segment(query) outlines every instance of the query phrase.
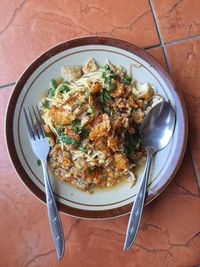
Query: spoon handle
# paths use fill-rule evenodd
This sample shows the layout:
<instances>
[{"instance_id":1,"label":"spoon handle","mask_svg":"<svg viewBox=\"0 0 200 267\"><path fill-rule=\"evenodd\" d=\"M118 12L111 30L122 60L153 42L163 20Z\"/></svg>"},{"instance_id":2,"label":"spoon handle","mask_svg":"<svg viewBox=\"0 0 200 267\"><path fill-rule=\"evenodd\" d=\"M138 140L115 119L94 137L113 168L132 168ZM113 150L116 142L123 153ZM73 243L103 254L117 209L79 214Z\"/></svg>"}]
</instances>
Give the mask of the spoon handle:
<instances>
[{"instance_id":1,"label":"spoon handle","mask_svg":"<svg viewBox=\"0 0 200 267\"><path fill-rule=\"evenodd\" d=\"M151 156L148 152L147 156L147 160L143 177L140 185L139 188L135 201L133 205L129 219L126 235L125 243L124 246L124 250L128 250L132 245L134 242L138 231L142 213L145 199L147 184L151 166L152 158L152 154Z\"/></svg>"}]
</instances>

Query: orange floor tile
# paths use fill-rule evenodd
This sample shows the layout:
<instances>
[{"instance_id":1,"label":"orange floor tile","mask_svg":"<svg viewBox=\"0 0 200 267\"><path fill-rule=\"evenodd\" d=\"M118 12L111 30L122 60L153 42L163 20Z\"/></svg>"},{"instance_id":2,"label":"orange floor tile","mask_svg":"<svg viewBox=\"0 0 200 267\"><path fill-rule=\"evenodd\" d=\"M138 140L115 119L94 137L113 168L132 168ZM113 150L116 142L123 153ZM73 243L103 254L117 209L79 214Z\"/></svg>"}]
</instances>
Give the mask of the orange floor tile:
<instances>
[{"instance_id":1,"label":"orange floor tile","mask_svg":"<svg viewBox=\"0 0 200 267\"><path fill-rule=\"evenodd\" d=\"M89 35L102 35L120 38L144 48L157 59L170 71L184 96L188 110L190 127L189 134L189 142L184 159L178 172L171 183L161 195L144 209L140 230L134 247L127 252L122 251L128 219L127 216L111 220L91 221L74 218L61 214L65 234L65 244L66 248L64 258L58 263L51 237L46 210L46 206L42 203L25 187L17 176L10 161L6 148L3 126L0 134L0 267L92 267L97 266L120 267L200 267L200 203L198 181L200 174L200 87L199 83L200 71L200 1L178 0L153 0L121 1L77 0L73 1L57 0L1 0L0 12L0 124L4 126L6 107L11 93L17 80L24 69L40 54L54 45L70 38Z\"/></svg>"}]
</instances>

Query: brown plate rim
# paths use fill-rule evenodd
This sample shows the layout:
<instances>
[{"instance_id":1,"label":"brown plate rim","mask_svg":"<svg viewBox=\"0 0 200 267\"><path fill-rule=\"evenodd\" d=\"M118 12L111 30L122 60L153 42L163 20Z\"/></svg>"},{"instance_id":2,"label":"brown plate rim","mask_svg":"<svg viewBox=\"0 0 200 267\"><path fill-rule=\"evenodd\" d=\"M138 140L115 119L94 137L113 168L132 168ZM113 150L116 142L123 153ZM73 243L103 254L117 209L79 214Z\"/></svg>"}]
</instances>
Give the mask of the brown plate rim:
<instances>
[{"instance_id":1,"label":"brown plate rim","mask_svg":"<svg viewBox=\"0 0 200 267\"><path fill-rule=\"evenodd\" d=\"M174 165L170 167L166 173L154 187L149 190L146 202L147 205L149 203L154 199L162 192L171 181L178 169L182 161L186 148L188 133L188 120L186 108L181 92L178 89L173 79L165 68L152 56L144 50L133 44L116 38L93 36L82 37L66 41L51 48L42 54L31 63L18 80L12 93L7 107L6 116L5 134L7 147L11 161L17 173L23 182L29 189L32 193L45 203L45 193L34 184L25 171L18 157L14 142L13 127L13 116L18 98L23 87L31 74L43 63L51 57L63 51L76 47L87 45L105 45L122 49L130 52L148 62L159 74L168 86L169 89L173 96L175 103L180 103L177 112L177 121L181 120L180 130L183 134L182 139L177 148L178 152L173 157ZM107 219L124 215L130 212L132 205L131 203L117 208L99 211L100 210L84 210L70 207L57 201L59 210L66 214L81 218L90 219Z\"/></svg>"}]
</instances>

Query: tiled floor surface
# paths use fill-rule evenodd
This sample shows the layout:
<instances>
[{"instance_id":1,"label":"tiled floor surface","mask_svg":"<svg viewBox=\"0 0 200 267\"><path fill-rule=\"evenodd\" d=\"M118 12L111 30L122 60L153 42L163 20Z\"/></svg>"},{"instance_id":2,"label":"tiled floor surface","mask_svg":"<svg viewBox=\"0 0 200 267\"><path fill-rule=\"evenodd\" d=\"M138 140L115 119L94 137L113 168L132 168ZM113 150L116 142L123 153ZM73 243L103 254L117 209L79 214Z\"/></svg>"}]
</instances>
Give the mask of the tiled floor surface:
<instances>
[{"instance_id":1,"label":"tiled floor surface","mask_svg":"<svg viewBox=\"0 0 200 267\"><path fill-rule=\"evenodd\" d=\"M200 202L198 184L200 173L200 37L200 0L137 0L133 1L123 0L113 1L87 0L1 0L0 9L0 121L2 127L0 135L0 267L52 267L56 266L81 267L105 266L112 267L189 267L200 266ZM128 216L108 221L85 221L61 215L65 231L66 252L62 262L57 262L54 247L51 239L45 205L38 201L19 180L12 167L7 154L4 138L3 127L7 102L19 75L36 56L52 46L67 39L87 35L100 35L117 37L134 43L144 48L158 59L171 72L184 96L187 105L190 126L188 147L180 169L172 182L159 198L145 208L140 230L135 247L126 253L122 251Z\"/></svg>"}]
</instances>

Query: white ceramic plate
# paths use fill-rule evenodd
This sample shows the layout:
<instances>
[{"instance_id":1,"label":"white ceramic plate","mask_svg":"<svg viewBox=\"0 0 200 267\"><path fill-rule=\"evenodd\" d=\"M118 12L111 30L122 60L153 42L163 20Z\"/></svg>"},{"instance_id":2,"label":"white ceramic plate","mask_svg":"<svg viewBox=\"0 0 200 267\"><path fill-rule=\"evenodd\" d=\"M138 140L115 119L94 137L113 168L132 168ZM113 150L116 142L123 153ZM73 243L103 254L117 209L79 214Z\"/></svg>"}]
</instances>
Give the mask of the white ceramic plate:
<instances>
[{"instance_id":1,"label":"white ceramic plate","mask_svg":"<svg viewBox=\"0 0 200 267\"><path fill-rule=\"evenodd\" d=\"M152 174L149 181L147 203L156 197L166 186L173 177L179 166L185 150L187 137L187 117L184 102L172 79L164 68L151 55L132 44L116 39L101 37L86 37L68 41L50 49L39 57L28 67L19 80L15 87L8 106L6 122L6 130L7 144L11 159L17 172L23 181L36 196L45 202L44 186L42 170L37 164L37 159L32 150L29 142L27 129L23 112L23 107L27 107L33 105L37 105L49 85L50 79L60 77L60 67L66 65L82 65L88 58L93 57L99 65L103 65L108 58L112 64L124 66L128 71L130 64L134 64L133 71L133 77L141 82L147 82L151 84L157 92L166 99L170 101L176 112L177 121L173 137L168 146L157 154L154 161ZM111 189L96 189L93 195L79 190L67 183L61 182L51 175L52 184L60 210L68 214L80 217L89 218L109 218L114 217L128 213L134 200L142 175L142 169L138 174L137 184L131 189L130 184L124 182Z\"/></svg>"}]
</instances>

